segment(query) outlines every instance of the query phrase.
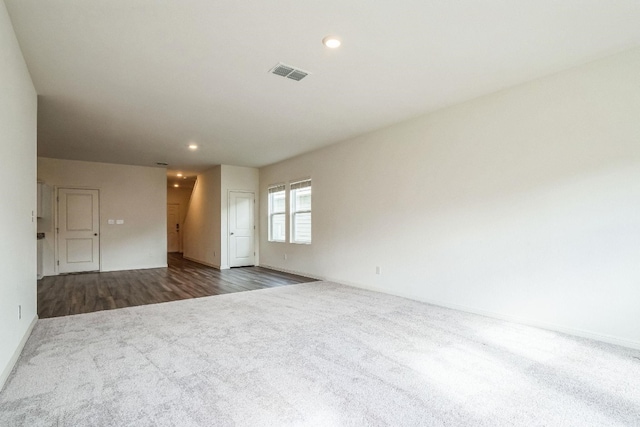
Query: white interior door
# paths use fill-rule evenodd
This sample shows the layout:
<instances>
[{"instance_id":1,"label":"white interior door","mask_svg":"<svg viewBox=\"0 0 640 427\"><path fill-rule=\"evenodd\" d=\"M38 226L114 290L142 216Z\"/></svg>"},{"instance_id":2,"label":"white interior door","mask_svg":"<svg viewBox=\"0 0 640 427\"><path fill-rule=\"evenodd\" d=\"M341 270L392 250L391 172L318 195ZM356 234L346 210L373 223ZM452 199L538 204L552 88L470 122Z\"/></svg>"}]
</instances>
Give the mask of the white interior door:
<instances>
[{"instance_id":1,"label":"white interior door","mask_svg":"<svg viewBox=\"0 0 640 427\"><path fill-rule=\"evenodd\" d=\"M167 204L167 252L180 252L181 247L180 236L181 223L180 218L180 204Z\"/></svg>"},{"instance_id":2,"label":"white interior door","mask_svg":"<svg viewBox=\"0 0 640 427\"><path fill-rule=\"evenodd\" d=\"M255 260L254 235L255 231L254 222L254 205L255 195L251 192L243 192L229 191L229 267L250 266L255 265Z\"/></svg>"},{"instance_id":3,"label":"white interior door","mask_svg":"<svg viewBox=\"0 0 640 427\"><path fill-rule=\"evenodd\" d=\"M58 262L58 273L64 273L94 271L99 271L99 190L79 189L59 188L57 198L58 211L57 222Z\"/></svg>"}]
</instances>

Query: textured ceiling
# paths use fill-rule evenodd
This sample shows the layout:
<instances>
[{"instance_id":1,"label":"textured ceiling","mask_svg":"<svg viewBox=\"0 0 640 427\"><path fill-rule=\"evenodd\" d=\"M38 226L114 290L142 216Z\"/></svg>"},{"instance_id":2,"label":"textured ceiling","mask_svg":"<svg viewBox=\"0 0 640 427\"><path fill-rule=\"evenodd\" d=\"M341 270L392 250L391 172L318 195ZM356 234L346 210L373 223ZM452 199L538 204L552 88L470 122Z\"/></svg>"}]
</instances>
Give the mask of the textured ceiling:
<instances>
[{"instance_id":1,"label":"textured ceiling","mask_svg":"<svg viewBox=\"0 0 640 427\"><path fill-rule=\"evenodd\" d=\"M640 41L640 1L632 0L449 1L408 0L395 2L354 0L295 1L127 0L5 0L20 44L39 96L38 155L50 157L152 166L158 161L167 162L171 170L200 171L216 164L226 164L259 167L438 109L637 46ZM280 61L313 73L299 83L268 73ZM320 42L327 33L341 36L344 45L337 50L328 50ZM193 153L186 148L193 141L201 147Z\"/></svg>"}]
</instances>

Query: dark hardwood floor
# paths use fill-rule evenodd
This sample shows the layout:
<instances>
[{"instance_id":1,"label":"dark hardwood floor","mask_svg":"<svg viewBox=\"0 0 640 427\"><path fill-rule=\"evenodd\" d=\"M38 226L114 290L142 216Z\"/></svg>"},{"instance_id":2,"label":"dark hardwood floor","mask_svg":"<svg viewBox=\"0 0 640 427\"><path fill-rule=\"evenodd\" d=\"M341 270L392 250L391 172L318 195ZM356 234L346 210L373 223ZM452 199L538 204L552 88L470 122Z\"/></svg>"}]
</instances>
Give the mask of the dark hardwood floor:
<instances>
[{"instance_id":1,"label":"dark hardwood floor","mask_svg":"<svg viewBox=\"0 0 640 427\"><path fill-rule=\"evenodd\" d=\"M180 254L168 254L168 268L120 271L114 272L74 274L45 277L38 281L38 314L40 318L47 318L134 306L267 288L314 281L313 279L259 267L248 267L219 270L184 259Z\"/></svg>"}]
</instances>

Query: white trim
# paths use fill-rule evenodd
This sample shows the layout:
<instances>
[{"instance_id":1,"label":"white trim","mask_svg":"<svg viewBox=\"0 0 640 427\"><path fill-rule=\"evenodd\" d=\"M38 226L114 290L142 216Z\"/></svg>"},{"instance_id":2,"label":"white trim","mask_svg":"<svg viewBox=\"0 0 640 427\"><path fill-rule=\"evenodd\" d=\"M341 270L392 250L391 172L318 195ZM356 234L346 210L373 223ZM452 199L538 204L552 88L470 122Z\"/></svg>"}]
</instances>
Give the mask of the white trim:
<instances>
[{"instance_id":1,"label":"white trim","mask_svg":"<svg viewBox=\"0 0 640 427\"><path fill-rule=\"evenodd\" d=\"M489 317L493 318L553 331L621 346L640 350L640 341L636 341L611 335L603 334L581 329L567 327L560 325L517 316L513 316L456 304L426 299L408 293L393 291L372 286L368 286L352 283L346 285L393 295L415 300L434 305Z\"/></svg>"},{"instance_id":2,"label":"white trim","mask_svg":"<svg viewBox=\"0 0 640 427\"><path fill-rule=\"evenodd\" d=\"M353 287L397 296L418 301L437 306L485 316L493 318L526 325L557 332L607 343L640 350L640 341L631 340L617 336L598 333L586 330L562 326L557 324L539 321L521 317L508 315L461 305L426 299L407 292L400 292L384 288L343 281L327 277L316 276L303 272L287 270L267 265L260 265L263 267L292 274L314 278L318 280L329 281Z\"/></svg>"},{"instance_id":3,"label":"white trim","mask_svg":"<svg viewBox=\"0 0 640 427\"><path fill-rule=\"evenodd\" d=\"M213 264L183 255L183 258L193 262L214 268L220 270L227 269L230 267L226 267L226 268L223 266Z\"/></svg>"},{"instance_id":4,"label":"white trim","mask_svg":"<svg viewBox=\"0 0 640 427\"><path fill-rule=\"evenodd\" d=\"M261 264L257 266L273 270L291 274L302 276L315 279L321 281L331 281L336 283L345 284L335 280L321 276L317 276L313 275L303 272L293 270L285 269L265 264Z\"/></svg>"},{"instance_id":5,"label":"white trim","mask_svg":"<svg viewBox=\"0 0 640 427\"><path fill-rule=\"evenodd\" d=\"M34 327L38 319L38 315L35 315L31 323L13 354L7 365L0 376L0 391L2 390L7 380L19 358L26 343L31 334Z\"/></svg>"},{"instance_id":6,"label":"white trim","mask_svg":"<svg viewBox=\"0 0 640 427\"><path fill-rule=\"evenodd\" d=\"M98 271L100 272L112 272L123 271L142 270L151 269L164 268L168 267L168 264L161 264L159 265L147 265L139 266L128 268L118 268L103 270Z\"/></svg>"}]
</instances>

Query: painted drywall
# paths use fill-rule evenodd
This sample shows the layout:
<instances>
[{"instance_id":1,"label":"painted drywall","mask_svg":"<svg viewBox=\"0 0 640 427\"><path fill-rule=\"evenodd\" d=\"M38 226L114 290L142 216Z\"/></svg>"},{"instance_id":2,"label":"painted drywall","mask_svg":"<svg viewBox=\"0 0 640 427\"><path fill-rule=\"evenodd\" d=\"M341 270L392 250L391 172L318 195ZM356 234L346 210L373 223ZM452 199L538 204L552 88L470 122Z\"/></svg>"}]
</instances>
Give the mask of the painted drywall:
<instances>
[{"instance_id":1,"label":"painted drywall","mask_svg":"<svg viewBox=\"0 0 640 427\"><path fill-rule=\"evenodd\" d=\"M3 160L0 176L4 185L2 191L2 201L3 207L0 211L0 228L3 243L0 247L0 268L2 275L0 282L0 390L4 384L24 344L37 317L36 276L36 225L35 221L36 199L36 152L37 96L12 27L4 2L0 1L0 86L0 156Z\"/></svg>"},{"instance_id":2,"label":"painted drywall","mask_svg":"<svg viewBox=\"0 0 640 427\"><path fill-rule=\"evenodd\" d=\"M213 267L220 268L221 214L221 166L217 166L205 172L199 174L191 196L189 207L184 225L183 252L184 257Z\"/></svg>"},{"instance_id":3,"label":"painted drywall","mask_svg":"<svg viewBox=\"0 0 640 427\"><path fill-rule=\"evenodd\" d=\"M383 291L640 348L640 141L640 49L633 50L430 114L370 134L261 169L261 264ZM313 243L309 246L267 242L267 186L309 176L313 179Z\"/></svg>"},{"instance_id":4,"label":"painted drywall","mask_svg":"<svg viewBox=\"0 0 640 427\"><path fill-rule=\"evenodd\" d=\"M49 185L54 192L57 187L94 188L100 190L100 271L107 271L167 267L166 205L167 196L166 181L166 171L160 168L120 165L91 162L66 160L38 157L37 168L38 179ZM46 238L43 243L43 274L47 276L56 274L55 263L55 202L39 221L39 230L45 233ZM124 225L108 224L109 219L124 219Z\"/></svg>"},{"instance_id":5,"label":"painted drywall","mask_svg":"<svg viewBox=\"0 0 640 427\"><path fill-rule=\"evenodd\" d=\"M253 192L256 197L256 205L254 210L256 230L254 241L254 246L256 250L255 262L259 265L259 205L257 197L259 192L259 170L256 168L222 165L222 175L221 206L222 210L221 219L221 241L222 263L221 268L229 268L229 248L228 244L229 228L229 219L228 215L229 203L229 191L236 191Z\"/></svg>"},{"instance_id":6,"label":"painted drywall","mask_svg":"<svg viewBox=\"0 0 640 427\"><path fill-rule=\"evenodd\" d=\"M189 208L190 200L192 192L192 188L180 187L169 187L167 190L167 204L178 204L180 207L180 217L183 229L179 230L180 252L183 252L184 245L183 241L184 233L184 226L186 219L187 213Z\"/></svg>"},{"instance_id":7,"label":"painted drywall","mask_svg":"<svg viewBox=\"0 0 640 427\"><path fill-rule=\"evenodd\" d=\"M184 257L220 269L229 269L228 252L228 191L245 191L254 192L257 196L259 189L259 171L255 168L219 165L199 175L192 193L184 228ZM256 231L255 239L256 255L258 261L258 205L255 211Z\"/></svg>"}]
</instances>

